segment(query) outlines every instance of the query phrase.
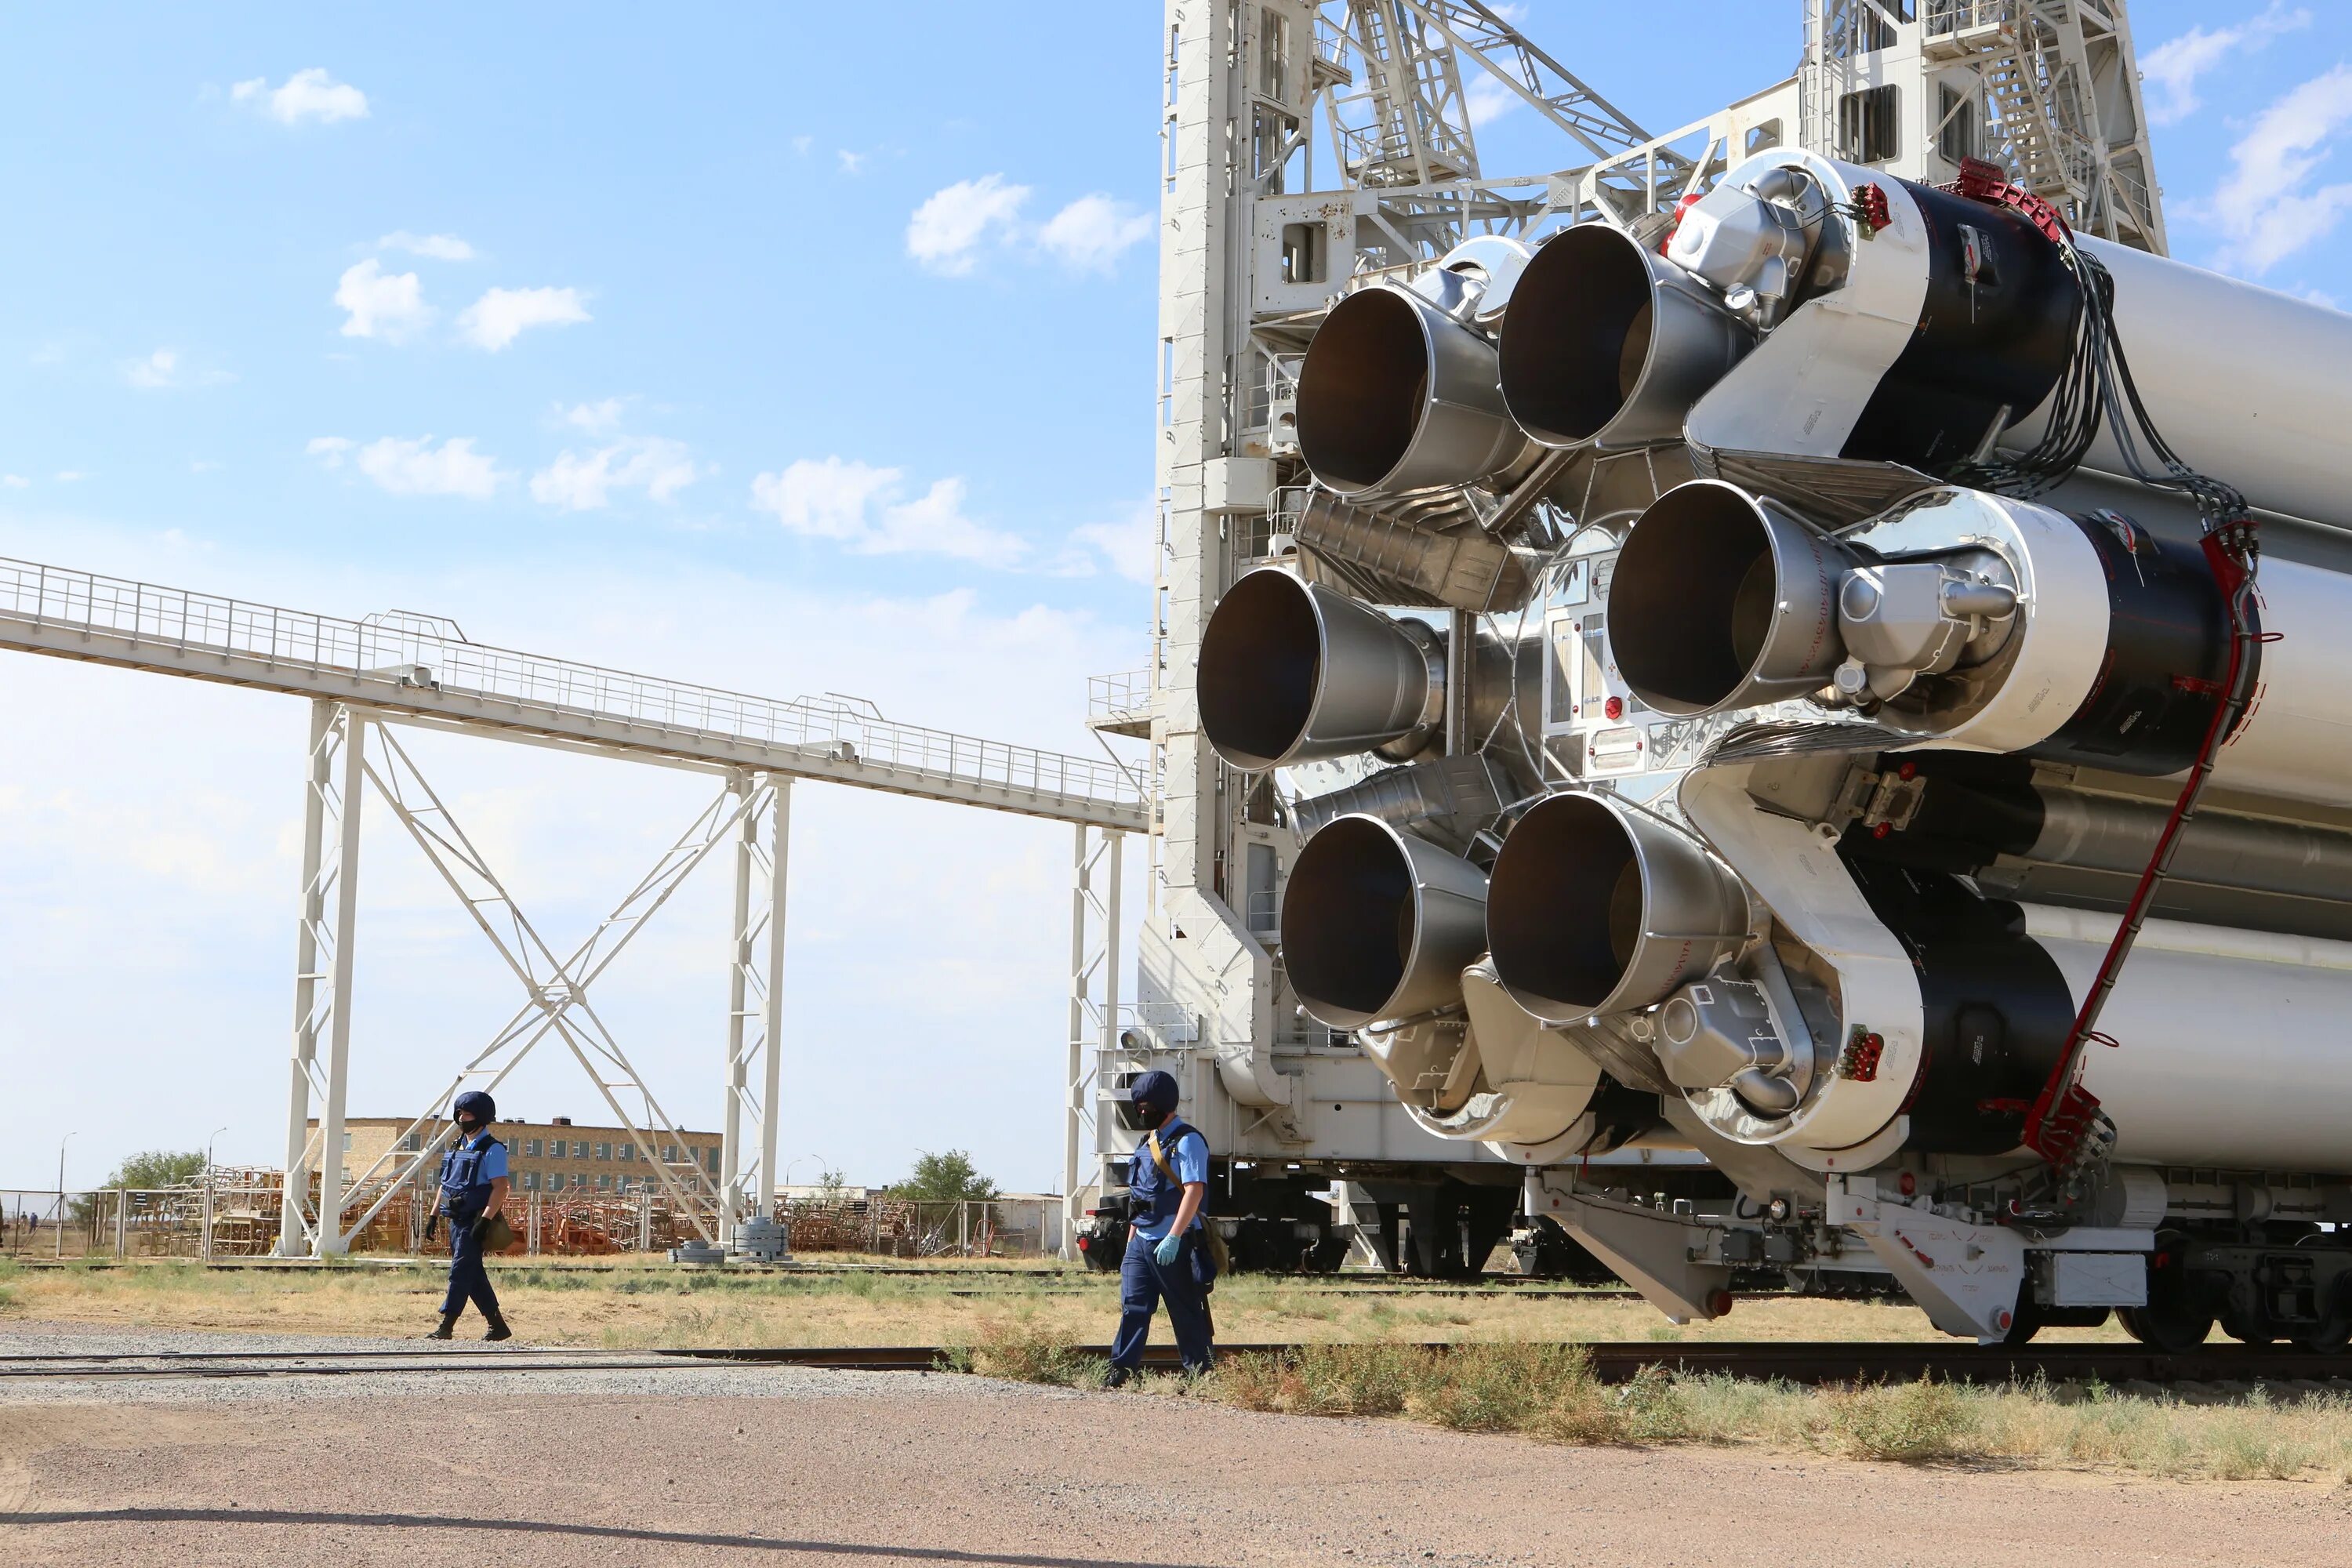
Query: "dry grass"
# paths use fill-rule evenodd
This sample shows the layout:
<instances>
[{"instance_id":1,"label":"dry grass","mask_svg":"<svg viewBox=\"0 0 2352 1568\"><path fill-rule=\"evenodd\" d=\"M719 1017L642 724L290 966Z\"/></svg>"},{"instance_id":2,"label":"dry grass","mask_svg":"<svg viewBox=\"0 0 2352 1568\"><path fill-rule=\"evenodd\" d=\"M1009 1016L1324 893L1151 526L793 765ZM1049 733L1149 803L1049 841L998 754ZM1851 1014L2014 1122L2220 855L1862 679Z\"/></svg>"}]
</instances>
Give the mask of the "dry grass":
<instances>
[{"instance_id":1,"label":"dry grass","mask_svg":"<svg viewBox=\"0 0 2352 1568\"><path fill-rule=\"evenodd\" d=\"M596 1268L553 1262L493 1264L493 1279L511 1322L531 1342L637 1348L692 1344L970 1344L996 1321L1013 1319L1078 1343L1108 1341L1116 1318L1116 1282L1080 1271L1005 1266L981 1275L749 1273L683 1270L660 1263L625 1261ZM1446 1295L1365 1293L1366 1277L1343 1275L1327 1283L1239 1277L1220 1282L1215 1297L1219 1338L1228 1342L1776 1339L1939 1339L1921 1314L1906 1307L1793 1299L1745 1300L1729 1318L1675 1330L1640 1300L1520 1294L1507 1286ZM442 1291L440 1270L362 1264L305 1271L152 1263L118 1268L23 1268L0 1277L24 1317L117 1325L379 1335L411 1335L432 1324ZM2086 1336L2115 1339L2113 1328Z\"/></svg>"},{"instance_id":2,"label":"dry grass","mask_svg":"<svg viewBox=\"0 0 2352 1568\"><path fill-rule=\"evenodd\" d=\"M1937 1339L1920 1314L1907 1308L1800 1300L1748 1300L1728 1319L1674 1330L1639 1301L1525 1296L1501 1287L1463 1296L1344 1294L1367 1281L1343 1277L1328 1283L1239 1278L1221 1282L1215 1303L1221 1339L1302 1343L1294 1356L1230 1356L1209 1379L1152 1378L1143 1386L1259 1410L1403 1419L1557 1443L1739 1446L1887 1461L1994 1464L2221 1479L2309 1479L2352 1481L2352 1395L2193 1399L2097 1387L1972 1388L1925 1384L1816 1390L1707 1375L1650 1374L1627 1384L1602 1384L1571 1342L1651 1339ZM530 1342L640 1347L694 1344L936 1344L950 1347L950 1364L988 1374L1080 1388L1099 1383L1101 1363L1076 1348L1106 1341L1117 1314L1115 1283L1102 1277L1019 1266L974 1275L722 1273L630 1261L596 1269L552 1262L494 1266L506 1309ZM414 1334L431 1323L442 1288L437 1269L361 1265L300 1271L153 1264L124 1268L17 1267L0 1259L0 1317L126 1326L385 1335ZM1419 1341L1465 1342L1450 1355L1421 1350Z\"/></svg>"},{"instance_id":3,"label":"dry grass","mask_svg":"<svg viewBox=\"0 0 2352 1568\"><path fill-rule=\"evenodd\" d=\"M1586 1352L1574 1345L1477 1342L1444 1353L1405 1344L1307 1345L1291 1355L1229 1355L1208 1378L1149 1378L1144 1392L1204 1398L1246 1409L1299 1415L1410 1419L1460 1431L1504 1434L1555 1444L1744 1447L1871 1461L2092 1470L2189 1480L2299 1479L2352 1484L2352 1394L2280 1398L2261 1393L2213 1402L2098 1387L1976 1387L1928 1382L1819 1388L1652 1370L1623 1384L1601 1383ZM997 1324L958 1364L987 1374L1081 1387L1100 1385L1101 1365L1050 1332L1009 1319Z\"/></svg>"}]
</instances>

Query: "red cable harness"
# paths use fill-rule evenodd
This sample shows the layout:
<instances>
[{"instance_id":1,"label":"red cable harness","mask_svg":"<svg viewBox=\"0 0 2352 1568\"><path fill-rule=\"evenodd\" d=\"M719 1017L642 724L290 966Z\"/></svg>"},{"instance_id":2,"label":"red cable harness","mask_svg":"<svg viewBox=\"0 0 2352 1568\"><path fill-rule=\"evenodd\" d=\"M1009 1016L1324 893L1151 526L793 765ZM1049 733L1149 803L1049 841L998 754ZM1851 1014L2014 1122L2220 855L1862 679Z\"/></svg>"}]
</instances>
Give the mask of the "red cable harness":
<instances>
[{"instance_id":1,"label":"red cable harness","mask_svg":"<svg viewBox=\"0 0 2352 1568\"><path fill-rule=\"evenodd\" d=\"M2085 1148L2100 1120L2098 1100L2079 1082L2086 1049L2095 1043L2114 1047L2120 1042L2096 1029L2099 1017L2169 868L2182 833L2195 813L2219 755L2247 706L2255 664L2249 652L2254 644L2277 638L2254 630L2250 612L2254 575L2256 523L2248 517L2207 532L2200 544L2227 607L2229 647L2225 675L2218 684L2186 676L2174 678L2179 689L2213 693L2218 699L2193 764L2128 902L2053 1071L2027 1112L2022 1142L2060 1171L2104 1152L2104 1137Z\"/></svg>"}]
</instances>

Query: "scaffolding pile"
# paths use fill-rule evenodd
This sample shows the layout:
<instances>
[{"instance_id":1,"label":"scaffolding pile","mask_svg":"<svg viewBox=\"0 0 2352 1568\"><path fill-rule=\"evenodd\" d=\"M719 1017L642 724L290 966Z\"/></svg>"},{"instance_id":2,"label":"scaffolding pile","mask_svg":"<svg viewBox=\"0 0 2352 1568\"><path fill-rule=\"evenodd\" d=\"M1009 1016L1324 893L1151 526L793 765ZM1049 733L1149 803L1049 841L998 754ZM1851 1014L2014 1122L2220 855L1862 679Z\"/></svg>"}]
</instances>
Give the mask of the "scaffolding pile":
<instances>
[{"instance_id":1,"label":"scaffolding pile","mask_svg":"<svg viewBox=\"0 0 2352 1568\"><path fill-rule=\"evenodd\" d=\"M786 1226L791 1247L795 1253L847 1252L900 1258L1038 1256L1045 1249L1046 1238L1033 1205L1013 1205L992 1201L922 1202L882 1196L791 1200L778 1205L776 1217Z\"/></svg>"}]
</instances>

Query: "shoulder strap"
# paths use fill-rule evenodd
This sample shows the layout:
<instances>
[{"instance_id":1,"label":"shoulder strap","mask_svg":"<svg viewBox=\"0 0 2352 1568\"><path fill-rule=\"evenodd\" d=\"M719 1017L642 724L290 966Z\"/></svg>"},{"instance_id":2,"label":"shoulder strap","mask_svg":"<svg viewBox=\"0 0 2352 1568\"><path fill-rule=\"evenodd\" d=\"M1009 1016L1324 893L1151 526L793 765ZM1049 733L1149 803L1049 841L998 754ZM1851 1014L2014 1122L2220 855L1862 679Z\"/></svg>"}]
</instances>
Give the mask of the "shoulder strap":
<instances>
[{"instance_id":1,"label":"shoulder strap","mask_svg":"<svg viewBox=\"0 0 2352 1568\"><path fill-rule=\"evenodd\" d=\"M1175 1175L1169 1160L1160 1145L1158 1132L1155 1129L1147 1133L1147 1144L1152 1162L1163 1180L1173 1185L1177 1184Z\"/></svg>"}]
</instances>

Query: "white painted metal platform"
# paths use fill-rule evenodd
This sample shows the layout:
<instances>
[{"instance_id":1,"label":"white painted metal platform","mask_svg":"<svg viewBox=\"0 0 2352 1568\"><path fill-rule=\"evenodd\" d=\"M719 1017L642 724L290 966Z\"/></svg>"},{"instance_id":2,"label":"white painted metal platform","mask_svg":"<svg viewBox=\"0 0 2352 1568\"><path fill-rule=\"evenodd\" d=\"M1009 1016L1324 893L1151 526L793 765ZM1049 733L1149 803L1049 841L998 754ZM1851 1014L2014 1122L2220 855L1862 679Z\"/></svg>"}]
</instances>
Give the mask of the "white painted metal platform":
<instances>
[{"instance_id":1,"label":"white painted metal platform","mask_svg":"<svg viewBox=\"0 0 2352 1568\"><path fill-rule=\"evenodd\" d=\"M839 696L773 700L472 643L447 623L399 615L355 621L0 557L0 647L366 706L442 725L716 772L747 768L1121 831L1144 831L1147 816L1139 778L1113 762L1051 752L888 721L868 703Z\"/></svg>"}]
</instances>

